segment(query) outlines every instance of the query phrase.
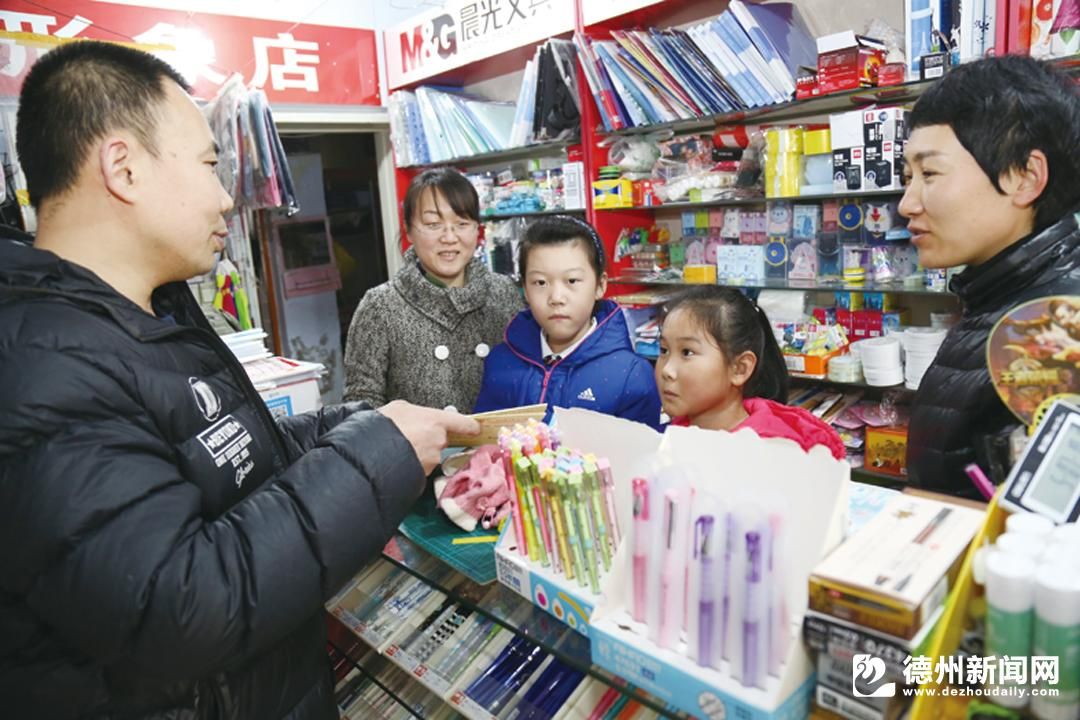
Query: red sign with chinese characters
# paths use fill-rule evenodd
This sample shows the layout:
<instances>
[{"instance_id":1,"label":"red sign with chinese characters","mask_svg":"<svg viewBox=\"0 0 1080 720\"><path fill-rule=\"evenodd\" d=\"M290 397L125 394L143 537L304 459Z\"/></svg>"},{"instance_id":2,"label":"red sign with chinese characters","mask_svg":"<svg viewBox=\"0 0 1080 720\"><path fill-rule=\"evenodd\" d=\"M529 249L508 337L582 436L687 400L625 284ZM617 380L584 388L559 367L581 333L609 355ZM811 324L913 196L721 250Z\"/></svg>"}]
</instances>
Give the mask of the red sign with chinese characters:
<instances>
[{"instance_id":1,"label":"red sign with chinese characters","mask_svg":"<svg viewBox=\"0 0 1080 720\"><path fill-rule=\"evenodd\" d=\"M376 44L374 30L344 28L130 6L90 0L67 0L60 11L22 0L5 0L0 19L0 95L16 95L30 66L53 45L36 41L31 34L65 38L84 38L162 46L152 51L183 74L198 97L210 98L233 72L242 74L244 82L263 89L272 103L380 105Z\"/></svg>"}]
</instances>

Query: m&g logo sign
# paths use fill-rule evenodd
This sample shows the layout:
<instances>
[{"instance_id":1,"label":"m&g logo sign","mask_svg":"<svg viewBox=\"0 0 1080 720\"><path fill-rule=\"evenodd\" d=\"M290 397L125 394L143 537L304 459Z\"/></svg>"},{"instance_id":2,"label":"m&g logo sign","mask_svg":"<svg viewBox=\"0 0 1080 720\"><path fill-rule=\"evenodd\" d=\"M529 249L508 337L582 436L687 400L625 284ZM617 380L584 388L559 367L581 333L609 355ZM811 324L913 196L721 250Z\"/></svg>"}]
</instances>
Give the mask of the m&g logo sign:
<instances>
[{"instance_id":1,"label":"m&g logo sign","mask_svg":"<svg viewBox=\"0 0 1080 720\"><path fill-rule=\"evenodd\" d=\"M454 18L448 14L441 14L425 21L408 32L400 32L400 44L403 72L408 73L424 65L435 57L445 60L458 52Z\"/></svg>"}]
</instances>

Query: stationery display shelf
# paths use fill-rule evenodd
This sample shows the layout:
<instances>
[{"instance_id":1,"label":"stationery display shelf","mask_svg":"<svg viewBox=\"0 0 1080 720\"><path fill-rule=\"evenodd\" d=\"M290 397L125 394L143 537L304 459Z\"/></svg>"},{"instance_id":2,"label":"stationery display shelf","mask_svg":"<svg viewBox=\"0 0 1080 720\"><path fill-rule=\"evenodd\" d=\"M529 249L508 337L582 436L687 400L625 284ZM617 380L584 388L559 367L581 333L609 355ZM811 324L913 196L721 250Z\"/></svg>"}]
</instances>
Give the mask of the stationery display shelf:
<instances>
[{"instance_id":1,"label":"stationery display shelf","mask_svg":"<svg viewBox=\"0 0 1080 720\"><path fill-rule=\"evenodd\" d=\"M870 385L864 381L856 382L845 382L833 380L826 378L789 371L788 376L794 380L808 383L848 388L870 389L884 391L897 391L907 393L912 393L915 391L909 389L903 384L883 386Z\"/></svg>"},{"instance_id":2,"label":"stationery display shelf","mask_svg":"<svg viewBox=\"0 0 1080 720\"><path fill-rule=\"evenodd\" d=\"M877 104L905 104L915 102L935 81L918 80L890 86L860 88L821 96L732 112L655 124L637 126L607 133L601 126L595 130L598 135L610 134L618 136L646 134L664 130L680 133L698 130L710 130L716 126L736 124L762 124L795 120L851 110ZM1074 76L1080 75L1080 55L1052 60L1052 64Z\"/></svg>"},{"instance_id":3,"label":"stationery display shelf","mask_svg":"<svg viewBox=\"0 0 1080 720\"><path fill-rule=\"evenodd\" d=\"M495 221L516 218L526 218L559 215L572 215L577 216L585 214L586 210L582 208L577 209L552 209L548 210L514 213L505 213L482 215L481 222Z\"/></svg>"},{"instance_id":4,"label":"stationery display shelf","mask_svg":"<svg viewBox=\"0 0 1080 720\"><path fill-rule=\"evenodd\" d=\"M409 574L459 604L505 628L516 635L526 638L570 667L596 679L631 700L655 711L664 717L680 719L685 716L666 708L659 700L592 664L589 642L582 634L571 629L502 584L479 585L428 553L403 535L399 534L384 548L383 559L394 565L396 570ZM341 637L343 631L380 651L436 694L444 698L466 717L489 720L490 716L465 703L453 702L453 694L448 695L445 687L430 683L422 666L412 667L393 644L386 648L377 648L370 637L352 628L349 619L335 611L336 600L328 604L332 637Z\"/></svg>"},{"instance_id":5,"label":"stationery display shelf","mask_svg":"<svg viewBox=\"0 0 1080 720\"><path fill-rule=\"evenodd\" d=\"M955 297L951 292L944 290L935 290L920 286L914 287L906 286L902 283L883 283L867 282L860 284L846 284L841 281L827 281L762 279L757 281L731 285L729 286L752 289L765 289L799 291L817 291L884 292L911 295L919 295L945 297ZM696 284L679 280L655 279L624 276L609 278L609 284L685 287L691 287Z\"/></svg>"},{"instance_id":6,"label":"stationery display shelf","mask_svg":"<svg viewBox=\"0 0 1080 720\"><path fill-rule=\"evenodd\" d=\"M862 199L867 198L890 197L899 197L903 195L904 190L888 190L866 191L854 193L848 192L780 197L769 197L759 196L742 198L720 199L710 201L692 202L676 202L647 206L638 206L619 208L596 208L597 213L632 210L660 211L667 210L691 210L714 207L734 207L760 205L770 202L780 201L805 202L852 198Z\"/></svg>"},{"instance_id":7,"label":"stationery display shelf","mask_svg":"<svg viewBox=\"0 0 1080 720\"><path fill-rule=\"evenodd\" d=\"M932 85L934 81L916 81L891 86L862 88L810 98L732 112L674 121L665 123L645 125L614 131L608 134L620 136L643 134L666 130L676 133L691 132L697 130L708 130L721 125L755 123L770 123L841 112L880 103L897 104L914 102L928 88ZM602 128L597 128L597 134L606 134Z\"/></svg>"},{"instance_id":8,"label":"stationery display shelf","mask_svg":"<svg viewBox=\"0 0 1080 720\"><path fill-rule=\"evenodd\" d=\"M369 670L367 666L370 656L380 657L358 642L342 642L350 639L340 635L330 639L331 659L336 671L339 667L339 663L343 663L355 669L413 717L425 720L426 714L417 711L412 705L401 698L398 694L379 679L378 672ZM344 678L335 685L335 696L341 691L349 680Z\"/></svg>"},{"instance_id":9,"label":"stationery display shelf","mask_svg":"<svg viewBox=\"0 0 1080 720\"><path fill-rule=\"evenodd\" d=\"M566 152L568 148L581 142L577 137L566 140L535 144L493 152L453 158L419 165L399 166L401 170L420 170L431 168L450 166L472 166L497 163L539 157L558 155Z\"/></svg>"}]
</instances>

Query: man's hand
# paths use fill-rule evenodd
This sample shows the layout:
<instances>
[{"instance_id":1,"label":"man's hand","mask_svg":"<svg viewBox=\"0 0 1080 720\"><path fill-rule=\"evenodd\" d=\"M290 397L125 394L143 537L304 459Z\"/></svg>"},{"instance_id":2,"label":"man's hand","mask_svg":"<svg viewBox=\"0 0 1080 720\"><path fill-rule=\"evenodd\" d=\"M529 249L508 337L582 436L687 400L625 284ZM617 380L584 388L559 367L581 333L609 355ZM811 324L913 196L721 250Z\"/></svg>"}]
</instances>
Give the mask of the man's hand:
<instances>
[{"instance_id":1,"label":"man's hand","mask_svg":"<svg viewBox=\"0 0 1080 720\"><path fill-rule=\"evenodd\" d=\"M377 410L391 420L410 443L423 467L425 474L430 473L441 461L441 451L447 446L447 433L458 433L468 435L480 434L480 425L476 420L457 413L418 406L397 399Z\"/></svg>"}]
</instances>

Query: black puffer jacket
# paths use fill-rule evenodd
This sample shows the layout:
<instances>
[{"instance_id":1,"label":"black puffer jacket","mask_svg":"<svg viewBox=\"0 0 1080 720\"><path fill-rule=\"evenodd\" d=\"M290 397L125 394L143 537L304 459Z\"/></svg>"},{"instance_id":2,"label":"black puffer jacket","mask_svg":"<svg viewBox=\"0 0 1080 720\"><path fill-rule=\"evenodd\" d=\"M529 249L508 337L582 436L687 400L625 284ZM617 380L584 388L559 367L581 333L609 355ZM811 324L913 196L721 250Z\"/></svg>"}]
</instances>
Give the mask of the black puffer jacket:
<instances>
[{"instance_id":1,"label":"black puffer jacket","mask_svg":"<svg viewBox=\"0 0 1080 720\"><path fill-rule=\"evenodd\" d=\"M991 383L986 356L986 345L991 329L1006 312L1025 301L1056 294L1080 294L1080 230L1077 216L1071 213L1046 230L1023 239L982 265L968 268L954 279L951 289L959 295L963 308L962 319L948 334L915 397L909 429L908 465L911 482L922 487L960 495L974 495L975 490L962 469L974 460L1000 478L1006 470L1007 434L1020 423L1000 400Z\"/></svg>"},{"instance_id":2,"label":"black puffer jacket","mask_svg":"<svg viewBox=\"0 0 1080 720\"><path fill-rule=\"evenodd\" d=\"M185 284L165 285L154 294L155 311L176 323L149 316L86 270L47 253L9 241L0 241L0 714L13 719L140 718L256 720L335 718L322 605L381 548L424 487L424 473L409 443L388 419L359 405L341 406L275 423L230 352L211 330Z\"/></svg>"}]
</instances>

